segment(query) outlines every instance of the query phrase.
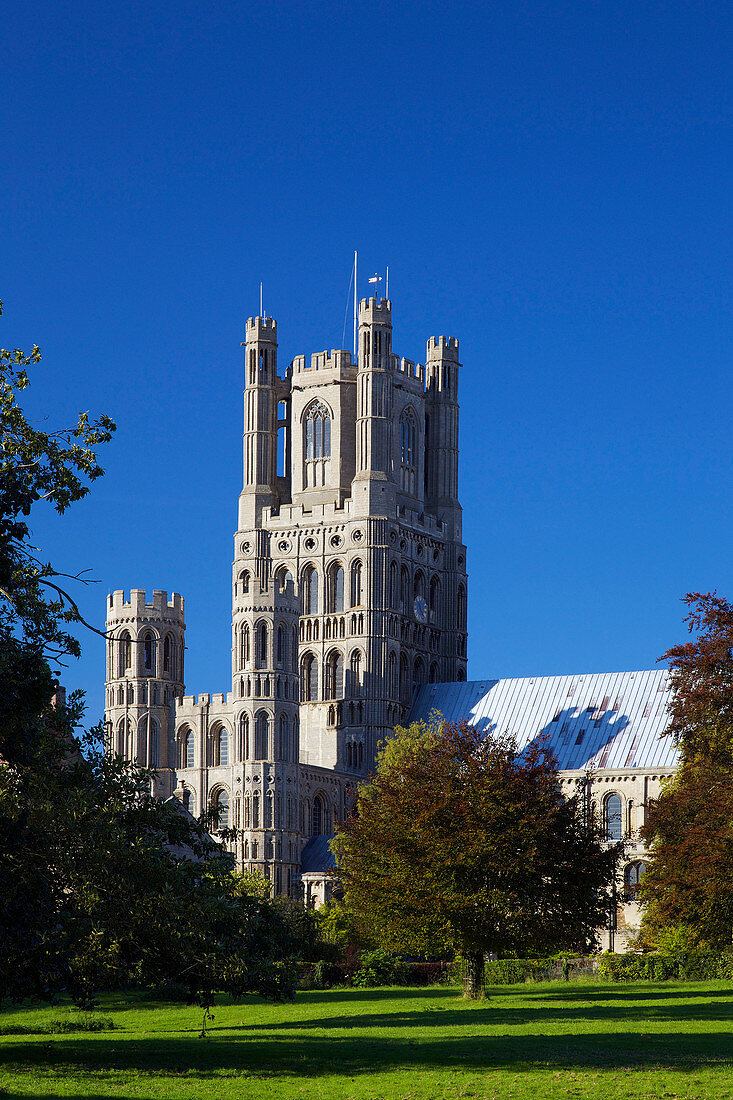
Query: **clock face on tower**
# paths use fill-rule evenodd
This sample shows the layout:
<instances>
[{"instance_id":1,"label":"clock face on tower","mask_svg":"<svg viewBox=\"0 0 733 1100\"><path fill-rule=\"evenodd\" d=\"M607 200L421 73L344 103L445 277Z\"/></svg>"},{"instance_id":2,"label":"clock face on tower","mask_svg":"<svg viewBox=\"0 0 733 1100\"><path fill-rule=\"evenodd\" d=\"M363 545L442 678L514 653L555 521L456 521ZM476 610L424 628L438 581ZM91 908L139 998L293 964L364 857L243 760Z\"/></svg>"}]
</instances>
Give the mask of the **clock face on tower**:
<instances>
[{"instance_id":1,"label":"clock face on tower","mask_svg":"<svg viewBox=\"0 0 733 1100\"><path fill-rule=\"evenodd\" d=\"M414 601L414 613L417 620L423 623L427 623L428 613L428 608L425 599L421 596L417 596Z\"/></svg>"}]
</instances>

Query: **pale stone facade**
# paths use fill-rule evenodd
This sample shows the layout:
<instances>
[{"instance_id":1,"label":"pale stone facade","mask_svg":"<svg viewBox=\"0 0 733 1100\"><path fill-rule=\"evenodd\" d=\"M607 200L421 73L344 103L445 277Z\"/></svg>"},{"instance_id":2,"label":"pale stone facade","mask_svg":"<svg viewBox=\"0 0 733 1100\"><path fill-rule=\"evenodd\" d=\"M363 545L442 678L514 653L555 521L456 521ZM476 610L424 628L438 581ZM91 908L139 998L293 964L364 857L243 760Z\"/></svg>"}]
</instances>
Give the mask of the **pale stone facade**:
<instances>
[{"instance_id":1,"label":"pale stone facade","mask_svg":"<svg viewBox=\"0 0 733 1100\"><path fill-rule=\"evenodd\" d=\"M674 752L660 740L666 720L666 673L654 672L465 683L467 579L458 490L458 341L430 339L424 366L392 353L391 302L372 298L359 303L359 359L342 350L296 357L281 379L277 372L277 323L270 317L249 318L246 324L243 469L232 573L231 692L196 696L184 694L184 600L176 594L115 591L108 599L107 727L110 749L158 770L160 795L176 794L195 815L210 807L238 834L233 848L239 865L266 873L276 894L299 894L320 903L328 896L328 837L374 762L377 745L400 723L435 712L528 738L552 734L563 790L572 795L581 787L595 814L630 844L618 887L615 927L603 932L603 946L624 949L627 931L639 923L634 879L645 859L638 833L649 803L676 768Z\"/></svg>"},{"instance_id":2,"label":"pale stone facade","mask_svg":"<svg viewBox=\"0 0 733 1100\"><path fill-rule=\"evenodd\" d=\"M391 301L372 298L359 303L359 358L343 350L296 357L281 379L277 371L277 323L270 317L249 318L246 325L245 354L243 489L240 497L232 576L232 690L225 694L184 695L184 607L182 597L156 591L150 604L141 590L110 595L106 719L110 746L118 752L159 769L159 793L178 795L195 814L210 806L240 832L235 847L239 865L265 872L277 894L300 890L302 852L312 838L331 833L359 781L371 770L377 746L408 713L415 685L466 679L467 576L458 495L458 342L453 338L430 339L424 366L392 352ZM310 871L305 877L310 892L323 899L323 877Z\"/></svg>"}]
</instances>

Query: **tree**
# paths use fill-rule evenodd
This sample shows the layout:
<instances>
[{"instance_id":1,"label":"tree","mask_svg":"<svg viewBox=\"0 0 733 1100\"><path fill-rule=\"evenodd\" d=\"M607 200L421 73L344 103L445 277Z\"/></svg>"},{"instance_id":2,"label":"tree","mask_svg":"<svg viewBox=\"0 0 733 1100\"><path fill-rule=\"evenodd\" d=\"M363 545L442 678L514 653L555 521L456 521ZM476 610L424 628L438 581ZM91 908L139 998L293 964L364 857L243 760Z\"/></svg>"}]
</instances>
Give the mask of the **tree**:
<instances>
[{"instance_id":1,"label":"tree","mask_svg":"<svg viewBox=\"0 0 733 1100\"><path fill-rule=\"evenodd\" d=\"M733 937L733 685L733 606L715 593L694 593L683 598L690 611L685 619L693 639L668 650L660 660L669 660L673 692L667 731L679 748L681 759L679 771L650 806L642 836L651 853L640 896L647 905L642 924L642 942L652 947L669 938L670 929L685 927L697 946L721 947L730 944Z\"/></svg>"},{"instance_id":2,"label":"tree","mask_svg":"<svg viewBox=\"0 0 733 1100\"><path fill-rule=\"evenodd\" d=\"M482 984L484 955L558 950L570 947L586 952L595 943L608 906L606 892L613 881L622 845L604 846L594 823L584 821L577 800L564 800L558 782L555 762L543 739L520 752L511 740L482 733L467 725L414 723L381 748L374 778L360 789L354 814L339 828L334 845L350 911L385 947L412 952L435 952L437 946L458 951L468 961L467 992L475 996Z\"/></svg>"},{"instance_id":3,"label":"tree","mask_svg":"<svg viewBox=\"0 0 733 1100\"><path fill-rule=\"evenodd\" d=\"M84 753L69 757L61 740L31 767L0 766L0 997L19 999L30 996L51 999L64 990L79 1004L88 1004L99 989L116 988L134 982L150 986L174 981L187 986L191 1000L208 1006L217 990L239 995L253 991L279 1000L293 995L298 944L291 928L271 903L253 894L251 882L233 871L231 858L174 799L162 802L150 794L153 773L116 758L105 758L98 741L87 740ZM61 708L55 717L56 727L70 733L78 716L78 698L73 712Z\"/></svg>"},{"instance_id":4,"label":"tree","mask_svg":"<svg viewBox=\"0 0 733 1100\"><path fill-rule=\"evenodd\" d=\"M100 728L79 745L76 739L83 711L81 692L72 694L68 706L51 704L55 685L49 663L80 653L79 642L68 629L83 619L63 576L31 546L28 518L34 506L48 500L60 513L87 494L90 482L102 475L95 448L110 439L115 426L106 415L92 421L84 412L75 426L48 433L33 428L18 404L18 394L29 386L29 370L41 360L37 346L31 353L0 351L0 956L0 998L54 997L64 990L80 1004L89 1003L97 990L129 983L185 982L192 998L208 1008L216 989L236 994L255 991L278 1000L293 994L297 944L290 925L258 892L258 884L233 872L231 860L173 799L164 804L151 796L153 773L102 753Z\"/></svg>"}]
</instances>

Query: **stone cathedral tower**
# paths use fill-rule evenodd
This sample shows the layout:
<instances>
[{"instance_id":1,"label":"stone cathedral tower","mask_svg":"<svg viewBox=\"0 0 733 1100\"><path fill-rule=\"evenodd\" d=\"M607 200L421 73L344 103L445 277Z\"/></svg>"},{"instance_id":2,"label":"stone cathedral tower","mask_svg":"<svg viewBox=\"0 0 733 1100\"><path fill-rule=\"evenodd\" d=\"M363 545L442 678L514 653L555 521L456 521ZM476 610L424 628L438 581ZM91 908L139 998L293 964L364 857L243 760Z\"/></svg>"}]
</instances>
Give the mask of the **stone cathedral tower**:
<instances>
[{"instance_id":1,"label":"stone cathedral tower","mask_svg":"<svg viewBox=\"0 0 733 1100\"><path fill-rule=\"evenodd\" d=\"M183 694L183 600L156 591L150 606L136 589L127 603L121 591L109 596L107 718L111 749L158 767L160 793L175 793L194 814L213 807L220 825L238 829L232 848L240 865L265 872L279 894L319 885L316 854L347 806L355 787L370 771L378 745L407 714L416 687L426 683L465 680L467 581L458 492L458 341L452 337L429 340L425 366L397 356L392 349L391 301L372 297L359 303L359 359L343 349L294 358L283 379L277 373L277 324L271 317L249 318L245 338L243 468L232 576L232 686L227 694Z\"/></svg>"}]
</instances>

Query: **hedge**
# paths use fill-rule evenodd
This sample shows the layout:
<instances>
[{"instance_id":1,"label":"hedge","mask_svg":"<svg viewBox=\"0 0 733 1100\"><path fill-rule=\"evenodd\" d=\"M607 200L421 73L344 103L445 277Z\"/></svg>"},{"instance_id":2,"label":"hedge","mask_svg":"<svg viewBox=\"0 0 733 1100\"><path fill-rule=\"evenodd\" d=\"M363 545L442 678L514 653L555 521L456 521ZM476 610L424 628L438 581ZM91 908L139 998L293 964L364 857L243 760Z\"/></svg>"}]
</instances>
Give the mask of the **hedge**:
<instances>
[{"instance_id":1,"label":"hedge","mask_svg":"<svg viewBox=\"0 0 733 1100\"><path fill-rule=\"evenodd\" d=\"M596 959L583 957L566 959L549 958L531 959L519 959L509 958L485 962L484 985L507 985L525 982L538 982L556 980L565 980L595 974Z\"/></svg>"},{"instance_id":2,"label":"hedge","mask_svg":"<svg viewBox=\"0 0 733 1100\"><path fill-rule=\"evenodd\" d=\"M651 954L603 954L598 961L598 974L601 979L618 982L682 980L680 981L733 980L733 955L719 952L686 952L671 955Z\"/></svg>"}]
</instances>

